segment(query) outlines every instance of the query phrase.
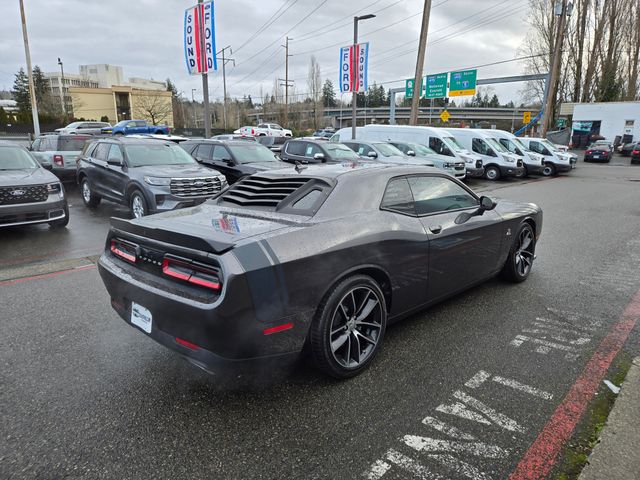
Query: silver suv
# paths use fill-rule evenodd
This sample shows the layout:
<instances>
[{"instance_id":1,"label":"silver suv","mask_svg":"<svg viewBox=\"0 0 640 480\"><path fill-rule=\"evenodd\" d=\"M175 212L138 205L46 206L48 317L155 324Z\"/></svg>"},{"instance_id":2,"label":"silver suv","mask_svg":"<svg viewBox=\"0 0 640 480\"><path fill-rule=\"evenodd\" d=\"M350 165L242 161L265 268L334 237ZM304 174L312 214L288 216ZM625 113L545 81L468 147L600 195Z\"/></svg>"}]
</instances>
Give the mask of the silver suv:
<instances>
[{"instance_id":1,"label":"silver suv","mask_svg":"<svg viewBox=\"0 0 640 480\"><path fill-rule=\"evenodd\" d=\"M37 137L29 148L35 157L43 166L47 167L51 166L51 171L57 176L62 179L70 179L74 178L77 166L77 160L86 142L94 137L87 135L61 135L53 134L51 135L44 135Z\"/></svg>"}]
</instances>

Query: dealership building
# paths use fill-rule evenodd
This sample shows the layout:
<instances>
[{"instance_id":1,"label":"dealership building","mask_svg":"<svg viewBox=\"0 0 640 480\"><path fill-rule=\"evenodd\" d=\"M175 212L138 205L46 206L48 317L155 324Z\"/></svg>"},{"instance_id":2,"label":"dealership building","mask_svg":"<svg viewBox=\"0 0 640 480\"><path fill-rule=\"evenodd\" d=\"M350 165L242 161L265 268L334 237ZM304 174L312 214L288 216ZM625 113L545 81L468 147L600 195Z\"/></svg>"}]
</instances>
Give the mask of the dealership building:
<instances>
[{"instance_id":1,"label":"dealership building","mask_svg":"<svg viewBox=\"0 0 640 480\"><path fill-rule=\"evenodd\" d=\"M587 145L591 137L600 136L609 141L614 143L618 137L619 142L626 143L633 141L640 141L640 102L604 102L600 103L566 103L561 106L560 115L572 116L572 143L574 147Z\"/></svg>"}]
</instances>

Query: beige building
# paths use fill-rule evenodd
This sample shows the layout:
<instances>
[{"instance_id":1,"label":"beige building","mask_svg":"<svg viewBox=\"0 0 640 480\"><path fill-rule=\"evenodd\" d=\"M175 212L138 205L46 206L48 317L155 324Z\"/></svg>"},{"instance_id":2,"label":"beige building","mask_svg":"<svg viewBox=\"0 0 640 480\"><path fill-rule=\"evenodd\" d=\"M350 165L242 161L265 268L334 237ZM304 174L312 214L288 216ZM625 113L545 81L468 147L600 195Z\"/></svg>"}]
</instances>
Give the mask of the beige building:
<instances>
[{"instance_id":1,"label":"beige building","mask_svg":"<svg viewBox=\"0 0 640 480\"><path fill-rule=\"evenodd\" d=\"M123 120L139 119L146 120L152 124L166 124L173 127L173 116L171 92L166 91L141 89L129 86L115 86L108 88L90 88L72 87L68 89L72 101L74 117L89 120L99 121L105 116L112 125Z\"/></svg>"}]
</instances>

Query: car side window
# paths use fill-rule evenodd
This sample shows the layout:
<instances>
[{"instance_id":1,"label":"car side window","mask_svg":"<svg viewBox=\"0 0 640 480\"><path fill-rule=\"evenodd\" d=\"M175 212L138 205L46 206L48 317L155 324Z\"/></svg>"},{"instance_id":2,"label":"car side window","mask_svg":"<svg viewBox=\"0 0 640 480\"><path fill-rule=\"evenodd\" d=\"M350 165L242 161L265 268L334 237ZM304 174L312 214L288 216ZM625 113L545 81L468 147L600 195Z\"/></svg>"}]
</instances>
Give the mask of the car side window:
<instances>
[{"instance_id":1,"label":"car side window","mask_svg":"<svg viewBox=\"0 0 640 480\"><path fill-rule=\"evenodd\" d=\"M437 153L444 155L453 156L451 152L441 139L437 137L429 137L429 147Z\"/></svg>"},{"instance_id":2,"label":"car side window","mask_svg":"<svg viewBox=\"0 0 640 480\"><path fill-rule=\"evenodd\" d=\"M478 199L451 179L443 177L429 176L417 176L413 177L409 177L408 180L414 200L416 213L419 215L426 215L434 213L474 207L479 205Z\"/></svg>"},{"instance_id":3,"label":"car side window","mask_svg":"<svg viewBox=\"0 0 640 480\"><path fill-rule=\"evenodd\" d=\"M122 152L119 146L114 144L112 144L109 151L108 155L108 159L111 160L118 160L121 162L125 161L124 160Z\"/></svg>"},{"instance_id":4,"label":"car side window","mask_svg":"<svg viewBox=\"0 0 640 480\"><path fill-rule=\"evenodd\" d=\"M304 156L305 152L306 142L291 141L286 143L286 153L291 155L300 156Z\"/></svg>"},{"instance_id":5,"label":"car side window","mask_svg":"<svg viewBox=\"0 0 640 480\"><path fill-rule=\"evenodd\" d=\"M529 144L529 149L537 153L541 153L542 151L541 145L539 142L535 141L530 141Z\"/></svg>"},{"instance_id":6,"label":"car side window","mask_svg":"<svg viewBox=\"0 0 640 480\"><path fill-rule=\"evenodd\" d=\"M216 145L213 149L213 157L212 155L213 160L220 161L231 158L230 154L228 153L226 148L225 147L220 145Z\"/></svg>"},{"instance_id":7,"label":"car side window","mask_svg":"<svg viewBox=\"0 0 640 480\"><path fill-rule=\"evenodd\" d=\"M473 140L472 138L472 151L483 155L489 155L488 150L488 145L483 140L478 138L474 138Z\"/></svg>"},{"instance_id":8,"label":"car side window","mask_svg":"<svg viewBox=\"0 0 640 480\"><path fill-rule=\"evenodd\" d=\"M108 153L110 149L111 144L105 143L100 143L102 144L98 144L98 146L94 152L93 157L99 160L101 160L106 161L108 157Z\"/></svg>"},{"instance_id":9,"label":"car side window","mask_svg":"<svg viewBox=\"0 0 640 480\"><path fill-rule=\"evenodd\" d=\"M134 121L134 126L139 127L144 127L146 126L146 122L144 121L136 121L135 123Z\"/></svg>"},{"instance_id":10,"label":"car side window","mask_svg":"<svg viewBox=\"0 0 640 480\"><path fill-rule=\"evenodd\" d=\"M369 146L361 144L359 144L358 147L357 153L362 156L366 156L371 152L374 150Z\"/></svg>"},{"instance_id":11,"label":"car side window","mask_svg":"<svg viewBox=\"0 0 640 480\"><path fill-rule=\"evenodd\" d=\"M390 180L385 191L381 205L382 209L388 210L407 215L414 215L416 214L413 195L410 186L406 177Z\"/></svg>"},{"instance_id":12,"label":"car side window","mask_svg":"<svg viewBox=\"0 0 640 480\"><path fill-rule=\"evenodd\" d=\"M305 151L304 156L306 157L313 158L315 154L319 153L323 153L321 149L316 145L311 143L307 143L305 147Z\"/></svg>"},{"instance_id":13,"label":"car side window","mask_svg":"<svg viewBox=\"0 0 640 480\"><path fill-rule=\"evenodd\" d=\"M197 160L204 161L212 159L212 154L213 146L208 144L200 144L194 152L194 156Z\"/></svg>"}]
</instances>

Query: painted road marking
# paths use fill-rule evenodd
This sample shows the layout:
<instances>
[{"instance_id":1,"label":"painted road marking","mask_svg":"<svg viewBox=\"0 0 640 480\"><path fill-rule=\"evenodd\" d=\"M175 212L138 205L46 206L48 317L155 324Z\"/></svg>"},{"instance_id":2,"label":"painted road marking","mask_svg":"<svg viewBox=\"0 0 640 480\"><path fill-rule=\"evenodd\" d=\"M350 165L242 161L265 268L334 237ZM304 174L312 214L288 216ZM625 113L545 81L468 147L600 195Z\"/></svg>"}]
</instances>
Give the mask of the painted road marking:
<instances>
[{"instance_id":1,"label":"painted road marking","mask_svg":"<svg viewBox=\"0 0 640 480\"><path fill-rule=\"evenodd\" d=\"M517 348L526 343L532 344L534 352L544 355L547 355L553 351L565 352L564 358L569 361L575 361L581 352L581 348L590 343L592 339L592 333L598 330L603 323L594 317L587 315L581 315L575 312L570 312L549 308L548 312L560 319L537 317L530 326L523 328L520 333L509 344Z\"/></svg>"},{"instance_id":2,"label":"painted road marking","mask_svg":"<svg viewBox=\"0 0 640 480\"><path fill-rule=\"evenodd\" d=\"M90 264L82 266L64 270L54 272L15 279L10 280L0 281L0 287L12 285L26 282L36 280L46 279L65 274L70 273L87 270L93 269L97 268L95 264Z\"/></svg>"},{"instance_id":3,"label":"painted road marking","mask_svg":"<svg viewBox=\"0 0 640 480\"><path fill-rule=\"evenodd\" d=\"M521 383L515 380L506 378L499 376L495 376L491 379L495 382L526 393L535 396L537 396L546 400L552 400L553 395L544 391ZM468 388L477 388L487 380L491 378L491 374L481 370L464 385Z\"/></svg>"},{"instance_id":4,"label":"painted road marking","mask_svg":"<svg viewBox=\"0 0 640 480\"><path fill-rule=\"evenodd\" d=\"M423 418L421 424L450 438L436 438L410 433L399 438L400 444L420 454L421 462L390 447L381 459L376 460L364 474L367 479L378 480L394 468L421 479L437 479L446 478L434 472L424 465L425 460L439 464L459 477L464 477L476 480L489 480L491 477L470 462L475 458L480 460L508 458L510 452L507 448L488 442L447 423L440 418L430 415ZM475 422L487 427L496 426L512 433L524 433L525 429L515 421L462 390L455 390L451 395L451 401L437 406L434 410L441 414L451 415L463 420ZM490 379L499 384L540 399L550 400L553 396L547 392L511 379L480 370L468 381L464 384L466 388L477 390ZM487 428L487 436L491 434L491 430Z\"/></svg>"}]
</instances>

